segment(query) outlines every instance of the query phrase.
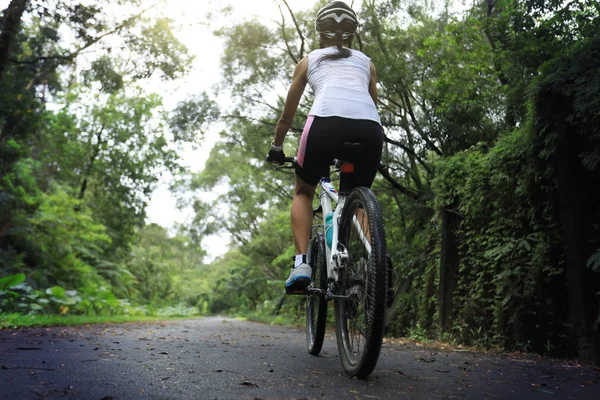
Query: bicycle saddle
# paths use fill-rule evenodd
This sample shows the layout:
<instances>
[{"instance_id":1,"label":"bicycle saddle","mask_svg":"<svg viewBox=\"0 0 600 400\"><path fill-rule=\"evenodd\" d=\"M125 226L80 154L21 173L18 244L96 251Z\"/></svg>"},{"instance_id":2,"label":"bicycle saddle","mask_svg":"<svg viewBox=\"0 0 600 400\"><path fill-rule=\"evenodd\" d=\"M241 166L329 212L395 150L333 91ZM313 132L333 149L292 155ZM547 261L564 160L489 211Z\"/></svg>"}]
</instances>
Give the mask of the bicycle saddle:
<instances>
[{"instance_id":1,"label":"bicycle saddle","mask_svg":"<svg viewBox=\"0 0 600 400\"><path fill-rule=\"evenodd\" d=\"M341 161L345 162L354 163L358 161L362 158L363 150L363 146L361 143L345 142L338 147L337 154L336 158Z\"/></svg>"}]
</instances>

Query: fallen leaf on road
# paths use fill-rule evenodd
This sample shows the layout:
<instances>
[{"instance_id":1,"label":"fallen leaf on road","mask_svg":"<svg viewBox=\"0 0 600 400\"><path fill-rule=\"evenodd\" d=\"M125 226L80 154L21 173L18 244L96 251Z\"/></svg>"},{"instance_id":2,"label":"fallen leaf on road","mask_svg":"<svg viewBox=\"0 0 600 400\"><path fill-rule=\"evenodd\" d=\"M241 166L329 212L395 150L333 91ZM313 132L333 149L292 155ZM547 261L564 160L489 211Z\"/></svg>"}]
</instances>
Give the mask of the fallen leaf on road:
<instances>
[{"instance_id":1,"label":"fallen leaf on road","mask_svg":"<svg viewBox=\"0 0 600 400\"><path fill-rule=\"evenodd\" d=\"M533 389L533 390L547 394L553 395L556 393L547 390L536 388Z\"/></svg>"}]
</instances>

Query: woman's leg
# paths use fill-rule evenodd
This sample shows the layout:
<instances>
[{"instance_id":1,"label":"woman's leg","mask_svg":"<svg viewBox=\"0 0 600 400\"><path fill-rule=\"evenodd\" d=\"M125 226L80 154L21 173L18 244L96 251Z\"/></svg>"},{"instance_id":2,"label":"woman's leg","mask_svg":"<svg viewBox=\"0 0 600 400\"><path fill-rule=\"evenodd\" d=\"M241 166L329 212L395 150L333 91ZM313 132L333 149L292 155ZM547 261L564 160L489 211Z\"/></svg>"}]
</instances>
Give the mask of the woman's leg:
<instances>
[{"instance_id":1,"label":"woman's leg","mask_svg":"<svg viewBox=\"0 0 600 400\"><path fill-rule=\"evenodd\" d=\"M296 176L296 182L294 194L291 210L291 221L295 247L297 255L307 253L309 238L312 227L313 213L312 203L316 187L305 182L300 178Z\"/></svg>"},{"instance_id":2,"label":"woman's leg","mask_svg":"<svg viewBox=\"0 0 600 400\"><path fill-rule=\"evenodd\" d=\"M312 270L308 262L306 255L308 247L309 238L312 227L312 200L316 188L308 184L298 177L296 177L296 183L293 201L291 211L291 219L296 251L296 256L294 262L294 266L285 284L287 294L304 293L306 289L311 283Z\"/></svg>"}]
</instances>

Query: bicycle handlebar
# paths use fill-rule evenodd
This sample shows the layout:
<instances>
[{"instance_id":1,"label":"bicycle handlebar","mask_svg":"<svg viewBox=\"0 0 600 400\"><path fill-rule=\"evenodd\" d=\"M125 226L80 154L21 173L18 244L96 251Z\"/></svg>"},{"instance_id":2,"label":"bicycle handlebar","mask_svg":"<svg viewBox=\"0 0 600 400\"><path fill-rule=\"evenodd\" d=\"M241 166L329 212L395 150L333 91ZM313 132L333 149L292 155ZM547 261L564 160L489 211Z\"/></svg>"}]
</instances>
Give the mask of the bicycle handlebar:
<instances>
[{"instance_id":1,"label":"bicycle handlebar","mask_svg":"<svg viewBox=\"0 0 600 400\"><path fill-rule=\"evenodd\" d=\"M298 165L296 157L285 157L283 164L277 166L276 169L294 169ZM378 171L385 177L390 174L386 174L387 165L381 160L378 167ZM337 165L339 160L333 159L331 163L332 166ZM268 158L267 156L267 161L272 161Z\"/></svg>"},{"instance_id":2,"label":"bicycle handlebar","mask_svg":"<svg viewBox=\"0 0 600 400\"><path fill-rule=\"evenodd\" d=\"M275 167L277 170L284 169L293 169L296 167L297 163L297 158L295 157L284 157L284 159L283 163L278 165ZM269 162L275 162L267 154L266 161Z\"/></svg>"},{"instance_id":3,"label":"bicycle handlebar","mask_svg":"<svg viewBox=\"0 0 600 400\"><path fill-rule=\"evenodd\" d=\"M297 158L295 157L285 157L284 159L284 163L276 167L277 170L284 169L295 169L295 168L297 165Z\"/></svg>"}]
</instances>

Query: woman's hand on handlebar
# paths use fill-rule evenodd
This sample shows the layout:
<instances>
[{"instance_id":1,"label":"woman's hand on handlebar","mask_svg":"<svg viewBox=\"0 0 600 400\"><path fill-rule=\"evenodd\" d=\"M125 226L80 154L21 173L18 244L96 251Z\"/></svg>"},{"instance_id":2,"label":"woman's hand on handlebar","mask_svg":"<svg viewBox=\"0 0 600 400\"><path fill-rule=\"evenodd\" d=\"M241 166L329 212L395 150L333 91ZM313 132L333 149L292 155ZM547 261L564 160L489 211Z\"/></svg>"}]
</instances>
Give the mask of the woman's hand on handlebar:
<instances>
[{"instance_id":1,"label":"woman's hand on handlebar","mask_svg":"<svg viewBox=\"0 0 600 400\"><path fill-rule=\"evenodd\" d=\"M283 151L283 146L275 146L272 142L271 147L265 159L269 162L278 163L276 164L283 165L286 161L286 157L284 152Z\"/></svg>"}]
</instances>

